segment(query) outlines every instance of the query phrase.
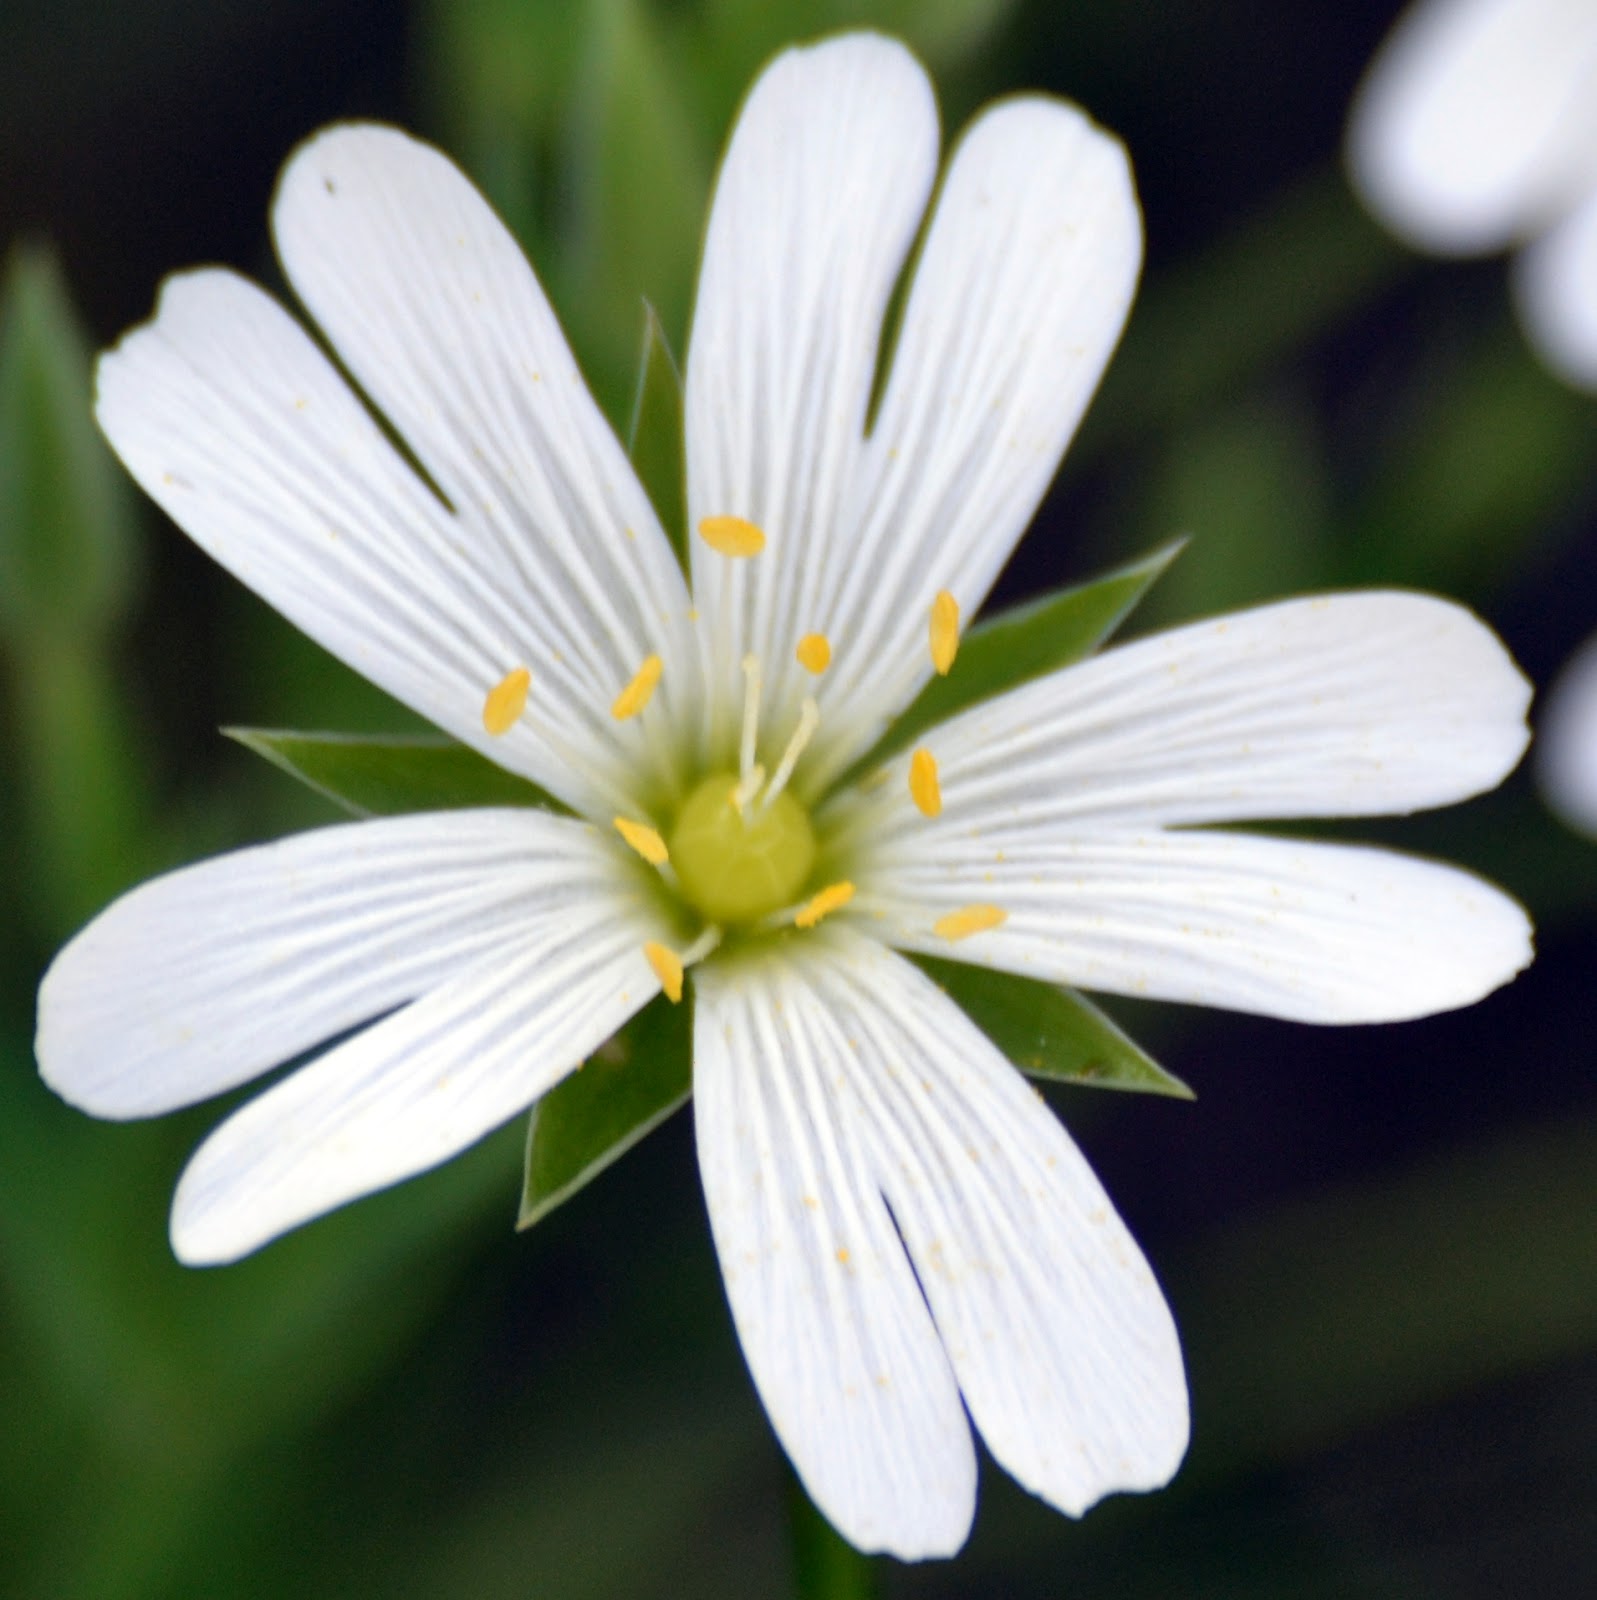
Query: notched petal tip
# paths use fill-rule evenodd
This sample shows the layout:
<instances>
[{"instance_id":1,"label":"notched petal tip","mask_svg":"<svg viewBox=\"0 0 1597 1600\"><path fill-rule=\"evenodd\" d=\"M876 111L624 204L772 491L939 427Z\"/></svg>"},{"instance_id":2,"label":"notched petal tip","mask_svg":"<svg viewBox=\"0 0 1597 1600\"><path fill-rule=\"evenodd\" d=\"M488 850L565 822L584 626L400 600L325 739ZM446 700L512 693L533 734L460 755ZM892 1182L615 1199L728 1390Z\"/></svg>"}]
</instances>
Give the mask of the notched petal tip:
<instances>
[{"instance_id":1,"label":"notched petal tip","mask_svg":"<svg viewBox=\"0 0 1597 1600\"><path fill-rule=\"evenodd\" d=\"M214 316L219 327L240 294L258 295L263 292L231 268L209 266L185 269L168 274L162 281L149 316L125 330L113 344L98 353L93 372L93 399L96 421L120 455L122 451L115 432L117 409L125 399L139 404L139 397L128 392L126 386L138 386L149 380L143 365L147 358L165 366L167 358L155 348L174 330Z\"/></svg>"}]
</instances>

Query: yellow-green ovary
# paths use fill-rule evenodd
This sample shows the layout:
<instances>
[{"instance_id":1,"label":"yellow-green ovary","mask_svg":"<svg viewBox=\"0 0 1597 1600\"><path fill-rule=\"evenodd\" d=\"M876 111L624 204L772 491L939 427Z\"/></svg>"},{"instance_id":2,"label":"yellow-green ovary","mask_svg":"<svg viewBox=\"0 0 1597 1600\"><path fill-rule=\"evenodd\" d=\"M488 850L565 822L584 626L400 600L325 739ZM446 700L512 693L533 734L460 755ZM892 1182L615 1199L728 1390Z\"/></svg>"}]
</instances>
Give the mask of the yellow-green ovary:
<instances>
[{"instance_id":1,"label":"yellow-green ovary","mask_svg":"<svg viewBox=\"0 0 1597 1600\"><path fill-rule=\"evenodd\" d=\"M812 870L817 850L813 831L804 807L785 789L767 805L756 799L743 814L730 802L738 781L736 774L721 773L704 780L688 796L668 837L670 855L684 898L709 921L720 925L750 923L789 906L800 897Z\"/></svg>"}]
</instances>

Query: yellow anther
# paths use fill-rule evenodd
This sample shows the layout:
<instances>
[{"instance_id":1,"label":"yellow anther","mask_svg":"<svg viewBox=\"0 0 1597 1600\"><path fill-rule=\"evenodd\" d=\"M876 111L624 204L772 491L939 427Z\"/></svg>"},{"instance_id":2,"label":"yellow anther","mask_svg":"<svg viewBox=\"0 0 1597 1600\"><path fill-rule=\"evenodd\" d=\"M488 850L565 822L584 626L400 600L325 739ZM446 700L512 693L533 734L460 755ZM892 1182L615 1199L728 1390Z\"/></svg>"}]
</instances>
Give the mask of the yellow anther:
<instances>
[{"instance_id":1,"label":"yellow anther","mask_svg":"<svg viewBox=\"0 0 1597 1600\"><path fill-rule=\"evenodd\" d=\"M951 669L957 654L959 639L959 608L956 600L948 590L940 590L935 598L930 611L929 632L930 652L935 671L945 677Z\"/></svg>"},{"instance_id":2,"label":"yellow anther","mask_svg":"<svg viewBox=\"0 0 1597 1600\"><path fill-rule=\"evenodd\" d=\"M649 702L660 680L663 668L659 655L650 655L644 661L633 678L612 704L612 716L618 720L625 720L640 714Z\"/></svg>"},{"instance_id":3,"label":"yellow anther","mask_svg":"<svg viewBox=\"0 0 1597 1600\"><path fill-rule=\"evenodd\" d=\"M615 827L627 845L652 866L662 866L669 858L668 848L660 833L650 826L617 815L613 820Z\"/></svg>"},{"instance_id":4,"label":"yellow anther","mask_svg":"<svg viewBox=\"0 0 1597 1600\"><path fill-rule=\"evenodd\" d=\"M742 517L726 515L703 518L699 524L700 537L713 549L726 557L745 558L757 555L765 548L766 536L756 524Z\"/></svg>"},{"instance_id":5,"label":"yellow anther","mask_svg":"<svg viewBox=\"0 0 1597 1600\"><path fill-rule=\"evenodd\" d=\"M934 933L945 940L958 941L1002 925L1007 919L1008 913L998 906L984 904L975 904L964 907L937 920L933 926Z\"/></svg>"},{"instance_id":6,"label":"yellow anther","mask_svg":"<svg viewBox=\"0 0 1597 1600\"><path fill-rule=\"evenodd\" d=\"M806 929L816 926L825 916L849 903L855 895L855 887L851 882L842 881L822 889L794 914L795 926Z\"/></svg>"},{"instance_id":7,"label":"yellow anther","mask_svg":"<svg viewBox=\"0 0 1597 1600\"><path fill-rule=\"evenodd\" d=\"M831 662L831 646L825 634L811 633L802 637L797 645L796 656L800 665L810 673L818 676L826 671Z\"/></svg>"},{"instance_id":8,"label":"yellow anther","mask_svg":"<svg viewBox=\"0 0 1597 1600\"><path fill-rule=\"evenodd\" d=\"M530 690L531 676L526 667L517 667L506 675L486 696L482 712L482 719L485 730L492 736L499 737L507 733L521 716L525 708Z\"/></svg>"},{"instance_id":9,"label":"yellow anther","mask_svg":"<svg viewBox=\"0 0 1597 1600\"><path fill-rule=\"evenodd\" d=\"M943 809L937 764L929 749L917 748L912 755L908 779L911 796L918 810L928 818L937 818Z\"/></svg>"},{"instance_id":10,"label":"yellow anther","mask_svg":"<svg viewBox=\"0 0 1597 1600\"><path fill-rule=\"evenodd\" d=\"M678 1004L682 998L684 975L683 962L675 952L665 945L651 941L644 944L643 952L671 1003Z\"/></svg>"}]
</instances>

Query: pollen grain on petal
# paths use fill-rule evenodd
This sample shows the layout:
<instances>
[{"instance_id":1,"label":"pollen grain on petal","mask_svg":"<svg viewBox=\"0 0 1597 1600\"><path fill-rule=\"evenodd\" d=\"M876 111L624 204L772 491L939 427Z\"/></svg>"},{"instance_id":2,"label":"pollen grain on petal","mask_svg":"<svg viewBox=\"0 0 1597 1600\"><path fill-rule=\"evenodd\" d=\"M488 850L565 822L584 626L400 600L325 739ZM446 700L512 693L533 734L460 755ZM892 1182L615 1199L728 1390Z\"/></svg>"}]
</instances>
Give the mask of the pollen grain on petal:
<instances>
[{"instance_id":1,"label":"pollen grain on petal","mask_svg":"<svg viewBox=\"0 0 1597 1600\"><path fill-rule=\"evenodd\" d=\"M937 763L930 751L922 747L915 750L911 759L908 780L911 796L918 810L929 819L937 818L942 812L942 800Z\"/></svg>"},{"instance_id":2,"label":"pollen grain on petal","mask_svg":"<svg viewBox=\"0 0 1597 1600\"><path fill-rule=\"evenodd\" d=\"M958 651L960 614L958 603L948 590L940 590L933 601L929 621L929 647L934 668L939 675L946 676L952 668Z\"/></svg>"},{"instance_id":3,"label":"pollen grain on petal","mask_svg":"<svg viewBox=\"0 0 1597 1600\"><path fill-rule=\"evenodd\" d=\"M933 925L933 933L953 943L1002 925L1009 914L998 906L987 904L972 904L939 918Z\"/></svg>"},{"instance_id":4,"label":"pollen grain on petal","mask_svg":"<svg viewBox=\"0 0 1597 1600\"><path fill-rule=\"evenodd\" d=\"M661 657L652 654L644 660L633 678L617 697L610 709L615 720L627 720L641 713L649 703L660 680L663 668Z\"/></svg>"},{"instance_id":5,"label":"pollen grain on petal","mask_svg":"<svg viewBox=\"0 0 1597 1600\"><path fill-rule=\"evenodd\" d=\"M643 945L643 952L660 983L671 1004L680 1004L683 992L684 968L682 960L671 948L650 940Z\"/></svg>"},{"instance_id":6,"label":"pollen grain on petal","mask_svg":"<svg viewBox=\"0 0 1597 1600\"><path fill-rule=\"evenodd\" d=\"M832 653L830 643L825 634L809 633L802 637L797 645L796 657L800 665L811 674L818 676L824 673L830 665Z\"/></svg>"},{"instance_id":7,"label":"pollen grain on petal","mask_svg":"<svg viewBox=\"0 0 1597 1600\"><path fill-rule=\"evenodd\" d=\"M482 711L483 727L493 737L503 736L512 728L525 709L530 689L531 675L526 666L517 666L490 690L485 699Z\"/></svg>"},{"instance_id":8,"label":"pollen grain on petal","mask_svg":"<svg viewBox=\"0 0 1597 1600\"><path fill-rule=\"evenodd\" d=\"M725 515L704 518L700 521L698 530L702 539L715 551L725 556L736 558L747 558L760 554L766 546L766 536L762 529L754 523L742 517Z\"/></svg>"},{"instance_id":9,"label":"pollen grain on petal","mask_svg":"<svg viewBox=\"0 0 1597 1600\"><path fill-rule=\"evenodd\" d=\"M627 845L652 866L662 866L669 858L667 845L659 832L647 824L616 815L613 820L614 825Z\"/></svg>"},{"instance_id":10,"label":"pollen grain on petal","mask_svg":"<svg viewBox=\"0 0 1597 1600\"><path fill-rule=\"evenodd\" d=\"M814 927L826 916L848 904L856 893L853 883L845 880L828 886L817 893L794 914L794 923L798 928L807 929Z\"/></svg>"}]
</instances>

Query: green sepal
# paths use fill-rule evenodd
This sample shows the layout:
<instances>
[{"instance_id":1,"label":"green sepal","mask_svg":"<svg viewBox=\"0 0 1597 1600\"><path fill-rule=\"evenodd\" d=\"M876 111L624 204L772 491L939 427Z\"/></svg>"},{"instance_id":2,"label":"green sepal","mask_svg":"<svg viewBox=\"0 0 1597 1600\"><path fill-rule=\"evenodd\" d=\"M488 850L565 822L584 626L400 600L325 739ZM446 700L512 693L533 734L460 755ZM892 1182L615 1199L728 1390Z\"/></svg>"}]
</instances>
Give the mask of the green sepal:
<instances>
[{"instance_id":1,"label":"green sepal","mask_svg":"<svg viewBox=\"0 0 1597 1600\"><path fill-rule=\"evenodd\" d=\"M0 291L0 626L14 637L47 632L55 637L100 629L127 608L135 562L134 522L126 484L93 420L89 348L54 257L42 248L19 248L12 253Z\"/></svg>"},{"instance_id":2,"label":"green sepal","mask_svg":"<svg viewBox=\"0 0 1597 1600\"><path fill-rule=\"evenodd\" d=\"M690 572L687 542L683 391L680 372L653 306L645 302L645 326L627 445L633 466L649 496L686 576Z\"/></svg>"},{"instance_id":3,"label":"green sepal","mask_svg":"<svg viewBox=\"0 0 1597 1600\"><path fill-rule=\"evenodd\" d=\"M692 1083L692 1015L690 998L676 1005L660 994L579 1068L535 1104L528 1124L523 1189L516 1227L525 1230L571 1196L688 1101Z\"/></svg>"},{"instance_id":4,"label":"green sepal","mask_svg":"<svg viewBox=\"0 0 1597 1600\"><path fill-rule=\"evenodd\" d=\"M973 705L1082 659L1105 642L1185 546L1185 537L1164 543L1148 555L1081 584L1068 587L974 625L962 636L954 668L947 677L934 676L878 743L852 768L853 773L866 772L913 741L920 733Z\"/></svg>"},{"instance_id":5,"label":"green sepal","mask_svg":"<svg viewBox=\"0 0 1597 1600\"><path fill-rule=\"evenodd\" d=\"M1051 1080L1193 1100L1195 1094L1185 1083L1161 1067L1094 1005L1076 992L1046 982L916 954L909 957L959 1005L1015 1066L1027 1074Z\"/></svg>"},{"instance_id":6,"label":"green sepal","mask_svg":"<svg viewBox=\"0 0 1597 1600\"><path fill-rule=\"evenodd\" d=\"M358 817L492 806L526 806L566 813L568 808L538 786L503 769L469 747L438 736L370 736L226 726L221 732Z\"/></svg>"}]
</instances>

